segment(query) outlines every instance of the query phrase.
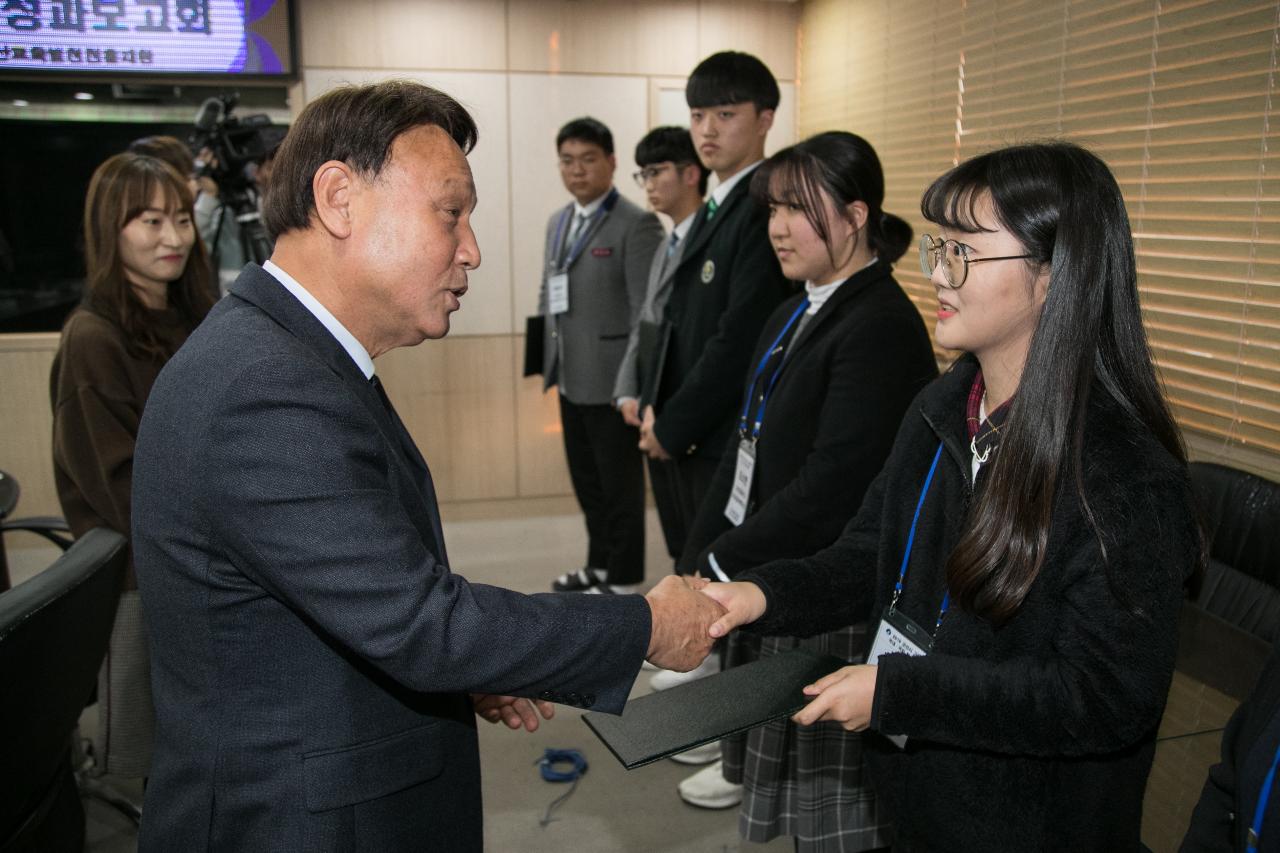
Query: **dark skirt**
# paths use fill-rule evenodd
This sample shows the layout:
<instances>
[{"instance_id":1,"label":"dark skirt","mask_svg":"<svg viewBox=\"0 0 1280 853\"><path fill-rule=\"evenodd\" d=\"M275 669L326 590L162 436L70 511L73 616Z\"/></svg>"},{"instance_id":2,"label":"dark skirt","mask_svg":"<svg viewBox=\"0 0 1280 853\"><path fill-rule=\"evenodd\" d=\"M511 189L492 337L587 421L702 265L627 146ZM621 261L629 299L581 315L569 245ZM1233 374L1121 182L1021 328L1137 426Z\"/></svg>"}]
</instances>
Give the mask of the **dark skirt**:
<instances>
[{"instance_id":1,"label":"dark skirt","mask_svg":"<svg viewBox=\"0 0 1280 853\"><path fill-rule=\"evenodd\" d=\"M725 779L745 785L739 819L740 836L752 842L766 842L780 835L794 836L800 853L855 853L889 845L889 826L878 813L874 790L863 766L861 733L848 732L834 722L801 727L784 718L722 741ZM865 659L867 640L865 626L857 626L810 638L758 637L734 631L724 658L726 667L742 665L756 659L800 647L852 661Z\"/></svg>"}]
</instances>

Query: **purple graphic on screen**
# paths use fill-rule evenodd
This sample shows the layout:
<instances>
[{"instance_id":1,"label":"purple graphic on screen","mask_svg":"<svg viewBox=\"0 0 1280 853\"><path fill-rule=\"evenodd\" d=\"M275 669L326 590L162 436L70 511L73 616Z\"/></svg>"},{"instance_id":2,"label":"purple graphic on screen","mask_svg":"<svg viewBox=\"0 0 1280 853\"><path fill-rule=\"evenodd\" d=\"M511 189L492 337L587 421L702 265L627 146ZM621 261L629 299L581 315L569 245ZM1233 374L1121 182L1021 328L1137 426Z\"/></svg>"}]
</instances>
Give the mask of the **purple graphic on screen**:
<instances>
[{"instance_id":1,"label":"purple graphic on screen","mask_svg":"<svg viewBox=\"0 0 1280 853\"><path fill-rule=\"evenodd\" d=\"M245 72L263 74L282 73L282 63L269 41L258 33L249 31L249 26L263 17L273 8L277 0L247 0L234 0L245 21L245 41L228 70L234 73L241 73Z\"/></svg>"}]
</instances>

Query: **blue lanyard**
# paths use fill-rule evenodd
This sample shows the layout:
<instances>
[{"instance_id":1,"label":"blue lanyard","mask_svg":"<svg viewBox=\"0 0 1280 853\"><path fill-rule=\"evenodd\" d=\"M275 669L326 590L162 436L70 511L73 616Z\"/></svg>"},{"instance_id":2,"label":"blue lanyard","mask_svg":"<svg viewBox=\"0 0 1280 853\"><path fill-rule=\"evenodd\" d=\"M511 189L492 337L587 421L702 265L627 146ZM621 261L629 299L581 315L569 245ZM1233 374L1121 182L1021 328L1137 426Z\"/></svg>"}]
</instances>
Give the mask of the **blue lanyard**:
<instances>
[{"instance_id":1,"label":"blue lanyard","mask_svg":"<svg viewBox=\"0 0 1280 853\"><path fill-rule=\"evenodd\" d=\"M1265 809L1270 798L1272 788L1277 770L1277 766L1280 762L1280 747L1278 747L1274 758L1260 792L1253 819L1248 835L1247 846L1248 853L1256 853L1258 847Z\"/></svg>"},{"instance_id":2,"label":"blue lanyard","mask_svg":"<svg viewBox=\"0 0 1280 853\"><path fill-rule=\"evenodd\" d=\"M617 200L619 193L615 186L609 193L599 207L584 224L573 247L559 266L559 270L565 270L577 259L584 247L588 236L594 223L612 209ZM557 226L556 236L553 246L559 252L565 235L565 228L572 218L574 209L572 205L564 209Z\"/></svg>"},{"instance_id":3,"label":"blue lanyard","mask_svg":"<svg viewBox=\"0 0 1280 853\"><path fill-rule=\"evenodd\" d=\"M739 433L745 439L747 432L747 421L752 397L762 374L771 359L782 352L781 342L798 318L810 305L807 295L791 316L777 337L765 352L752 377L739 419ZM781 358L763 391L762 391L751 431L751 437L753 441L758 439L765 409L769 397L781 371L782 363Z\"/></svg>"},{"instance_id":4,"label":"blue lanyard","mask_svg":"<svg viewBox=\"0 0 1280 853\"><path fill-rule=\"evenodd\" d=\"M900 574L895 586L889 610L894 611L902 593L918 522L924 502L931 485L943 451L943 444L940 442L928 472L916 506L900 568ZM944 595L939 613L934 628L935 635L949 606L949 589Z\"/></svg>"}]
</instances>

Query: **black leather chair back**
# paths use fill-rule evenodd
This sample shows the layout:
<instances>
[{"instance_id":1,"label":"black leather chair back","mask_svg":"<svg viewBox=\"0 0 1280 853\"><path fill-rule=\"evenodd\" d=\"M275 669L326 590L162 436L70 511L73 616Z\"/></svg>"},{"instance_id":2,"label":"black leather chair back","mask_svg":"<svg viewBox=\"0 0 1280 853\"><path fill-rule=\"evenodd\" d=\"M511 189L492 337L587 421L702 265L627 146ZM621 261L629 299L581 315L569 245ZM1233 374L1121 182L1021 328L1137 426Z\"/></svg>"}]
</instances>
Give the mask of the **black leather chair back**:
<instances>
[{"instance_id":1,"label":"black leather chair back","mask_svg":"<svg viewBox=\"0 0 1280 853\"><path fill-rule=\"evenodd\" d=\"M1195 462L1190 465L1191 476L1209 541L1209 559L1200 593L1196 601L1198 605L1271 643L1280 638L1280 484L1233 468L1207 462Z\"/></svg>"},{"instance_id":2,"label":"black leather chair back","mask_svg":"<svg viewBox=\"0 0 1280 853\"><path fill-rule=\"evenodd\" d=\"M90 531L46 570L0 596L0 729L0 853L79 851L83 849L84 815L70 764L72 736L105 654L124 577L126 553L124 537L102 528Z\"/></svg>"}]
</instances>

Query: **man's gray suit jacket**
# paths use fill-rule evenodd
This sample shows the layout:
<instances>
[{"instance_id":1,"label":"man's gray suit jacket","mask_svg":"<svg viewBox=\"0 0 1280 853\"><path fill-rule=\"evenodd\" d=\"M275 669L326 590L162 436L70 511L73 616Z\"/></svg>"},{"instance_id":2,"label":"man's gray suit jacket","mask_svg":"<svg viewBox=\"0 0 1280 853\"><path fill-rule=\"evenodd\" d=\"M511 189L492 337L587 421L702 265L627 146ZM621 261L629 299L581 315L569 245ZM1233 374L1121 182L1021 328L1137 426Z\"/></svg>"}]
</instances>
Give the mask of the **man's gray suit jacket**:
<instances>
[{"instance_id":1,"label":"man's gray suit jacket","mask_svg":"<svg viewBox=\"0 0 1280 853\"><path fill-rule=\"evenodd\" d=\"M558 384L564 397L580 405L611 404L619 366L625 351L634 318L638 316L645 295L648 273L656 248L663 238L663 230L656 216L619 195L612 207L587 225L584 247L568 267L569 282L569 310L559 315L548 315L548 277L557 272L562 246L566 241L575 205L571 204L553 214L547 224L543 273L539 298L539 313L545 315L543 368L544 390Z\"/></svg>"},{"instance_id":2,"label":"man's gray suit jacket","mask_svg":"<svg viewBox=\"0 0 1280 853\"><path fill-rule=\"evenodd\" d=\"M134 467L133 550L151 643L157 739L139 840L141 851L477 851L482 844L479 762L469 691L535 697L613 712L622 709L650 638L649 608L640 596L525 595L468 581L450 571L430 472L401 424L336 339L283 286L259 267L251 264L159 376L142 417Z\"/></svg>"},{"instance_id":3,"label":"man's gray suit jacket","mask_svg":"<svg viewBox=\"0 0 1280 853\"><path fill-rule=\"evenodd\" d=\"M639 357L640 323L661 324L664 319L664 313L675 271L679 264L685 240L678 241L669 257L667 253L669 238L660 242L651 262L645 298L640 312L632 327L626 348L620 363L612 396L614 400L626 397L639 399L641 392L641 379Z\"/></svg>"}]
</instances>

